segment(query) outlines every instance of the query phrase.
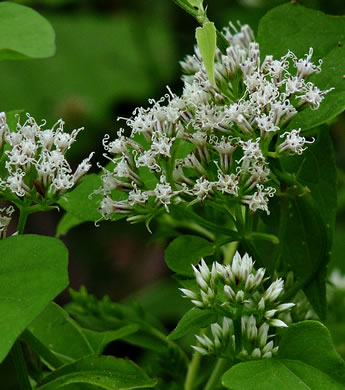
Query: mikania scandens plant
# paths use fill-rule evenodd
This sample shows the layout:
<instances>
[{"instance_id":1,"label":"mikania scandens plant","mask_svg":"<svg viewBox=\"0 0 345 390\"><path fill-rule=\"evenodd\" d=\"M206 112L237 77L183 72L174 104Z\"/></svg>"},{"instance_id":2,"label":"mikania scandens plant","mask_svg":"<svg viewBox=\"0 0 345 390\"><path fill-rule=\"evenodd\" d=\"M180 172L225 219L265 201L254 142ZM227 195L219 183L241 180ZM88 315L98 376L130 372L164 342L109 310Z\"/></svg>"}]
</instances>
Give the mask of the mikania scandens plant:
<instances>
[{"instance_id":1,"label":"mikania scandens plant","mask_svg":"<svg viewBox=\"0 0 345 390\"><path fill-rule=\"evenodd\" d=\"M158 101L151 99L149 108L138 107L130 118L124 118L131 131L127 137L123 128L119 130L117 139L111 141L107 134L103 141L107 159L112 163L103 169L103 185L97 192L105 195L99 208L105 220L124 214L129 222L148 221L159 214L172 211L175 205L190 207L194 205L222 209L235 221L235 230L239 231L236 220L244 218L243 206L252 214L262 210L269 215L269 198L280 192L281 173L279 163L280 158L302 154L315 139L303 137L303 129L287 127L292 118L307 107L317 110L326 94L333 89L321 90L307 78L313 74L321 72L322 59L314 64L312 47L302 59L290 51L278 60L269 55L261 59L259 46L249 25L236 27L232 24L222 32L229 46L226 50L215 49L214 82L210 79L201 54L197 46L193 56L188 56L182 63L184 88L181 96L177 96L168 88L168 93ZM302 291L288 301L284 300L284 281L280 277L271 282L263 267L255 269L253 259L246 253L242 258L237 251L229 265L213 262L210 269L203 259L198 267L193 267L197 289L181 288L182 293L198 308L217 312L217 320L195 336L199 344L192 347L200 355L210 355L236 362L272 357L279 349L275 329L306 318L310 312L310 305Z\"/></svg>"},{"instance_id":2,"label":"mikania scandens plant","mask_svg":"<svg viewBox=\"0 0 345 390\"><path fill-rule=\"evenodd\" d=\"M149 220L162 211L168 212L176 203L188 206L196 204L232 208L242 204L248 207L251 213L261 210L269 214L269 199L279 192L279 172L276 161L287 155L301 154L314 139L303 136L303 128L287 130L287 125L296 114L307 107L317 110L326 94L333 89L321 90L307 79L311 74L321 72L322 59L316 65L312 59L313 51L312 47L304 58L298 58L290 51L278 60L271 56L261 57L259 44L255 40L253 33L248 25L240 26L238 30L233 24L223 30L229 46L224 54L217 47L215 57L215 84L210 81L200 53L197 47L193 56L188 56L182 63L184 87L181 97L170 91L158 101L151 99L149 108L137 107L130 118L125 119L131 133L126 137L124 128L119 130L117 139L109 141L110 136L106 135L103 142L107 157L112 163L109 168L104 168L103 185L99 192L105 196L99 208L105 220L123 212L131 222Z\"/></svg>"},{"instance_id":3,"label":"mikania scandens plant","mask_svg":"<svg viewBox=\"0 0 345 390\"><path fill-rule=\"evenodd\" d=\"M248 377L241 370L256 367L267 372L268 388L279 388L272 377L282 372L287 381L291 370L293 387L305 381L307 388L314 388L315 380L309 387L309 378L321 370L321 384L345 378L345 365L331 348L326 328L318 322L307 323L310 318L322 319L322 292L315 298L317 287L323 287L324 271L328 258L322 251L328 248L329 235L315 203L330 198L314 197L304 178L284 169L284 162L298 158L316 139L304 132L303 118L295 128L290 122L304 109L318 110L324 98L333 88L322 90L308 78L321 72L322 60L313 58L312 48L300 59L289 49L281 58L263 57L250 26L231 24L220 33L208 19L202 0L173 0L198 19L203 31L197 38L198 43L208 33L209 59L200 44L193 55L181 62L184 86L180 97L170 90L159 100L149 100L150 108L137 107L130 118L123 118L129 129L121 128L113 141L107 134L102 141L109 164L101 166L102 187L95 189L87 179L100 180L96 175L87 177L82 191L68 194L91 167L92 153L73 170L65 156L82 128L66 133L62 119L48 129L44 121L40 124L27 113L24 124L18 119L14 127L12 114L0 113L0 199L12 204L0 208L0 244L29 241L40 247L40 236L5 237L15 208L19 209L18 234L24 233L27 215L46 210L85 196L85 188L90 189L88 206L99 210L100 219L117 219L125 216L129 222L149 222L154 218L168 229L159 237L176 237L166 250L166 261L182 286L180 290L192 307L181 319L170 335L158 319L138 305L114 304L106 297L102 302L87 294L86 289L71 293L72 302L66 309L53 305L43 312L44 338L40 339L41 314L26 323L31 323L21 337L42 360L43 369L29 380L17 335L13 339L12 353L23 390L69 385L71 372L77 384L95 385L94 373L97 368L97 385L114 388L154 388L161 390L216 390L222 388L254 389L256 384L243 385ZM143 359L146 372L128 360L99 356L108 342L120 339L148 350ZM318 358L299 360L298 352L303 350L303 331L316 328L326 336L319 351L328 358L324 368ZM65 323L82 335L80 353L68 344L55 349L55 335L46 334L46 317L57 325L53 331L65 332ZM296 221L301 224L312 223L299 248L311 270L304 264L297 266L292 256L298 252L283 247L290 245L289 228L295 241L300 231L291 227ZM343 297L344 277L335 273L330 277L337 288L329 297L334 306ZM85 220L83 212L74 214L68 210L63 221L69 227ZM189 334L195 334L194 346L184 348L173 341ZM51 279L59 282L57 291L66 285L67 276L61 273ZM295 330L294 348L287 348L286 334ZM319 251L310 249L320 237L328 242ZM57 239L52 239L61 259L64 253ZM96 207L92 196L102 194ZM314 222L318 230L312 238ZM308 163L308 152L301 165ZM317 151L320 142L311 148Z\"/></svg>"},{"instance_id":4,"label":"mikania scandens plant","mask_svg":"<svg viewBox=\"0 0 345 390\"><path fill-rule=\"evenodd\" d=\"M198 289L194 290L180 288L185 297L189 298L196 307L203 309L210 309L219 314L219 321L209 326L209 334L195 335L200 346L192 346L195 350L204 355L208 354L229 359L233 361L240 361L271 357L277 352L278 348L272 339L275 335L274 328L288 326L280 317L296 305L291 302L281 303L284 290L284 282L282 278L277 279L269 284L269 277L265 277L266 272L264 268L255 269L253 260L247 253L242 256L236 251L231 264L222 265L217 262L212 262L211 270L203 259L197 268L192 266Z\"/></svg>"}]
</instances>

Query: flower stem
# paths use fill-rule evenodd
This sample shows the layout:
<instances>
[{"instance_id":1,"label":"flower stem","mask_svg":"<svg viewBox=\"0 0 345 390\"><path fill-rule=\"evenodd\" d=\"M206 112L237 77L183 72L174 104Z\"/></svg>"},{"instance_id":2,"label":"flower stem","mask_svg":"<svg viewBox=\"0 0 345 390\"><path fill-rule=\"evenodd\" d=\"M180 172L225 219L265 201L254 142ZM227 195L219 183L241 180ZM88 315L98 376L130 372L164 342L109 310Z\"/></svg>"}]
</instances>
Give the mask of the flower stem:
<instances>
[{"instance_id":1,"label":"flower stem","mask_svg":"<svg viewBox=\"0 0 345 390\"><path fill-rule=\"evenodd\" d=\"M19 340L17 340L11 350L11 356L12 356L19 383L20 390L32 390L31 384L30 383L26 365L21 345L20 344Z\"/></svg>"},{"instance_id":2,"label":"flower stem","mask_svg":"<svg viewBox=\"0 0 345 390\"><path fill-rule=\"evenodd\" d=\"M184 390L193 390L194 388L194 380L197 374L199 367L201 359L201 355L199 352L195 351L191 362L189 366L185 382Z\"/></svg>"},{"instance_id":3,"label":"flower stem","mask_svg":"<svg viewBox=\"0 0 345 390\"><path fill-rule=\"evenodd\" d=\"M196 9L195 9L189 4L184 0L173 0L177 5L183 9L188 13L194 17L196 18L198 15L198 13Z\"/></svg>"},{"instance_id":4,"label":"flower stem","mask_svg":"<svg viewBox=\"0 0 345 390\"><path fill-rule=\"evenodd\" d=\"M205 390L213 390L219 387L219 383L220 377L223 373L226 367L228 362L227 360L223 358L219 358L216 363L216 364L208 381L204 389Z\"/></svg>"},{"instance_id":5,"label":"flower stem","mask_svg":"<svg viewBox=\"0 0 345 390\"><path fill-rule=\"evenodd\" d=\"M279 243L279 238L275 235L266 233L258 232L250 232L247 236L248 239L251 240L261 240L268 241L275 245L278 245Z\"/></svg>"},{"instance_id":6,"label":"flower stem","mask_svg":"<svg viewBox=\"0 0 345 390\"><path fill-rule=\"evenodd\" d=\"M20 208L20 212L19 219L17 227L18 234L23 234L24 232L25 227L28 215L29 215L29 213L25 207L21 207L23 208Z\"/></svg>"}]
</instances>

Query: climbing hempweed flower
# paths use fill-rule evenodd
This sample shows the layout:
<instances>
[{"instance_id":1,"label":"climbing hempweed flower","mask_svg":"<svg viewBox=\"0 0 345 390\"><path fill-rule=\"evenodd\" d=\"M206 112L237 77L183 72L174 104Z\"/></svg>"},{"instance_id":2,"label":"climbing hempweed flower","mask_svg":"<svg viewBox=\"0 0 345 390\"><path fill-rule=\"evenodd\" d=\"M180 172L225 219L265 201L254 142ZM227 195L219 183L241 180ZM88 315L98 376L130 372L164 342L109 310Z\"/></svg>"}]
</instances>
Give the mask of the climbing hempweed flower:
<instances>
[{"instance_id":1,"label":"climbing hempweed flower","mask_svg":"<svg viewBox=\"0 0 345 390\"><path fill-rule=\"evenodd\" d=\"M79 164L74 172L65 157L66 153L72 145L81 129L74 130L70 133L64 132L64 123L61 119L50 129L43 129L45 122L40 125L28 114L25 123L21 124L18 119L16 130L11 132L6 122L6 113L0 113L0 127L1 151L5 156L5 167L8 175L0 179L0 190L3 194L3 198L18 203L28 198L34 203L53 203L63 194L74 186L83 175L87 173L91 166L90 162L93 152Z\"/></svg>"},{"instance_id":2,"label":"climbing hempweed flower","mask_svg":"<svg viewBox=\"0 0 345 390\"><path fill-rule=\"evenodd\" d=\"M151 99L149 108L136 108L130 118L123 118L130 130L129 136L124 135L125 129L118 131L118 138L109 143L109 135L105 136L103 143L107 158L113 162L113 169L104 169L103 186L97 191L105 196L99 210L107 220L117 213L125 213L130 221L148 219L161 210L168 212L176 203L191 205L215 200L220 205L245 204L252 214L260 210L269 214L268 201L275 195L276 187L270 167L270 159L286 155L301 154L314 139L309 140L302 136L303 129L286 130L286 125L300 111L307 107L317 110L325 96L331 89L323 91L307 80L310 75L321 72L322 59L316 65L312 59L313 49L303 58L298 58L290 51L278 60L269 55L261 59L260 49L249 26L245 25L238 30L231 24L223 32L230 45L224 53L217 49L215 59L215 86L210 83L198 47L193 56L188 56L182 63L184 87L182 96L177 96L168 89L168 93L157 101ZM121 201L113 199L114 190L119 190L124 194Z\"/></svg>"},{"instance_id":3,"label":"climbing hempweed flower","mask_svg":"<svg viewBox=\"0 0 345 390\"><path fill-rule=\"evenodd\" d=\"M193 268L196 283L193 289L180 288L185 298L189 298L198 309L216 310L214 312L223 314L222 325L218 322L210 325L206 334L196 337L199 345L192 347L202 354L210 354L233 359L246 360L270 357L277 352L278 348L271 339L275 333L274 328L288 326L281 318L291 310L296 304L280 302L284 288L284 281L280 278L275 280L268 287L264 268L255 269L253 260L248 254L240 255L237 251L230 265L224 265L214 262L210 269L203 259L199 265ZM235 335L234 326L234 321L240 321L241 335ZM236 347L237 343L241 346L240 350ZM241 341L235 338L241 336Z\"/></svg>"}]
</instances>

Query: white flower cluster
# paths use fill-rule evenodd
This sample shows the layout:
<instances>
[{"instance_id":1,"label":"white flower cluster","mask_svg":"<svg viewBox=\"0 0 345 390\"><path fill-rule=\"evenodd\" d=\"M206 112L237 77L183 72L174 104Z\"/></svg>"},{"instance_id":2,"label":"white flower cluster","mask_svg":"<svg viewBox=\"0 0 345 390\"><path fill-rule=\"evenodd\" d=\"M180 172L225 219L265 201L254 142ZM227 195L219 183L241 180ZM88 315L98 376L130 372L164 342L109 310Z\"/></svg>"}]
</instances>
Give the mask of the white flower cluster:
<instances>
[{"instance_id":1,"label":"white flower cluster","mask_svg":"<svg viewBox=\"0 0 345 390\"><path fill-rule=\"evenodd\" d=\"M6 199L13 200L13 194L21 199L25 197L37 201L54 199L73 187L76 183L91 167L90 160L93 154L82 161L74 172L65 158L65 154L75 140L77 135L82 129L74 130L70 134L63 131L64 122L60 120L50 129L43 129L44 124L38 125L34 119L27 114L27 119L23 125L18 121L16 131L10 131L9 127L6 122L6 113L0 113L0 146L5 158L5 165L7 176L0 179L0 190L10 195Z\"/></svg>"},{"instance_id":2,"label":"white flower cluster","mask_svg":"<svg viewBox=\"0 0 345 390\"><path fill-rule=\"evenodd\" d=\"M273 340L268 341L269 336L269 324L263 323L258 328L255 317L252 315L250 316L243 316L241 319L241 342L242 346L240 352L236 354L236 338L234 332L234 322L229 318L224 316L222 326L217 323L210 324L210 338L206 335L201 336L197 335L195 337L200 345L191 347L203 355L214 355L233 359L237 359L241 361L272 357L278 351L278 347L274 345Z\"/></svg>"},{"instance_id":3,"label":"white flower cluster","mask_svg":"<svg viewBox=\"0 0 345 390\"><path fill-rule=\"evenodd\" d=\"M261 60L259 44L255 42L252 30L245 24L238 32L233 25L225 30L225 35L230 45L224 54L217 49L215 61L215 86L210 83L198 49L181 64L184 71L184 88L181 98L170 92L158 101L150 100L151 108L137 108L126 122L130 129L130 135L125 137L123 128L118 133L118 138L110 142L108 134L102 143L114 168L104 169L103 186L99 191L105 195L100 210L106 220L116 213L127 213L133 220L148 209L154 210L162 206L168 211L172 203L186 202L186 204L202 203L206 200L220 200L231 204L240 203L247 205L251 212L262 210L269 214L268 201L275 193L276 189L271 186L273 176L269 165L270 159L286 154L301 154L311 142L301 135L302 129L283 131L290 119L306 106L318 109L323 98L330 90L322 91L311 82L305 81L310 75L321 71L321 59L316 66L312 61L312 48L305 58L298 59L291 51L278 60L269 55ZM113 190L121 190L128 194L127 198L117 202L113 197Z\"/></svg>"},{"instance_id":4,"label":"white flower cluster","mask_svg":"<svg viewBox=\"0 0 345 390\"><path fill-rule=\"evenodd\" d=\"M281 278L274 281L267 287L267 280L264 268L254 269L254 263L251 257L246 253L242 258L237 251L230 265L222 265L214 261L210 270L206 263L203 259L198 267L193 267L197 285L197 289L193 290L180 288L185 297L191 300L195 306L202 309L220 308L225 315L222 328L219 324L211 325L212 340L209 336L197 336L200 346L194 348L205 355L210 353L223 356L228 355L233 356L237 354L239 359L250 358L271 357L277 350L272 341L267 342L269 335L270 327L284 327L288 325L278 317L289 312L295 303L280 303L279 300L283 292L284 282ZM236 340L233 321L241 319L241 340ZM240 343L240 350L235 343Z\"/></svg>"}]
</instances>

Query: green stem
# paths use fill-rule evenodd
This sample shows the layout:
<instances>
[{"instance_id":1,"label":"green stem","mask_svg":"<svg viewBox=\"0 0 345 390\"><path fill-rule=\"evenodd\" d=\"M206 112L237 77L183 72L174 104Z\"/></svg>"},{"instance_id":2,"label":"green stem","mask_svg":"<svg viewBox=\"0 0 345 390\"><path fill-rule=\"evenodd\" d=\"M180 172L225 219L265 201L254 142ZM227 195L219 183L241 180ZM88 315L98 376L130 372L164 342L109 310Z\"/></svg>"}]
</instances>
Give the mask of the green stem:
<instances>
[{"instance_id":1,"label":"green stem","mask_svg":"<svg viewBox=\"0 0 345 390\"><path fill-rule=\"evenodd\" d=\"M201 359L201 355L199 352L195 351L191 362L188 368L188 370L185 382L184 390L193 390L194 386L194 380L198 372L198 371L200 364Z\"/></svg>"},{"instance_id":2,"label":"green stem","mask_svg":"<svg viewBox=\"0 0 345 390\"><path fill-rule=\"evenodd\" d=\"M204 389L205 390L214 390L218 388L219 388L220 377L224 372L228 362L227 360L223 358L219 358L212 372L211 376L208 381Z\"/></svg>"},{"instance_id":3,"label":"green stem","mask_svg":"<svg viewBox=\"0 0 345 390\"><path fill-rule=\"evenodd\" d=\"M188 4L187 3L186 1L180 0L174 0L172 1L184 10L195 18L197 18L198 14L198 11Z\"/></svg>"},{"instance_id":4,"label":"green stem","mask_svg":"<svg viewBox=\"0 0 345 390\"><path fill-rule=\"evenodd\" d=\"M179 6L181 8L194 17L201 26L203 26L208 20L205 9L203 7L199 8L195 8L188 4L188 1L184 0L173 0L173 2ZM217 29L216 28L217 40L217 44L219 48L223 54L226 54L226 50L229 46L229 43L223 34Z\"/></svg>"},{"instance_id":5,"label":"green stem","mask_svg":"<svg viewBox=\"0 0 345 390\"><path fill-rule=\"evenodd\" d=\"M167 223L174 228L184 228L189 229L195 232L204 236L208 239L212 241L216 240L215 239L215 235L207 229L192 221L181 220L177 220L165 213L162 217L163 221Z\"/></svg>"},{"instance_id":6,"label":"green stem","mask_svg":"<svg viewBox=\"0 0 345 390\"><path fill-rule=\"evenodd\" d=\"M12 356L19 383L20 390L32 390L31 384L30 383L26 365L23 353L22 348L19 341L17 340L13 346L11 350L11 356Z\"/></svg>"},{"instance_id":7,"label":"green stem","mask_svg":"<svg viewBox=\"0 0 345 390\"><path fill-rule=\"evenodd\" d=\"M27 329L26 329L21 336L24 341L38 354L48 363L54 368L57 368L64 364L42 343Z\"/></svg>"},{"instance_id":8,"label":"green stem","mask_svg":"<svg viewBox=\"0 0 345 390\"><path fill-rule=\"evenodd\" d=\"M226 235L235 241L239 241L240 237L239 233L233 230L226 228L224 228L218 225L213 223L191 211L186 209L185 211L186 215L187 213L189 214L191 218L195 219L200 225L211 230L212 231L224 234Z\"/></svg>"},{"instance_id":9,"label":"green stem","mask_svg":"<svg viewBox=\"0 0 345 390\"><path fill-rule=\"evenodd\" d=\"M246 237L247 239L252 240L261 240L273 242L271 243L277 245L279 244L279 238L275 235L266 233L258 232L250 232Z\"/></svg>"},{"instance_id":10,"label":"green stem","mask_svg":"<svg viewBox=\"0 0 345 390\"><path fill-rule=\"evenodd\" d=\"M24 232L25 227L27 219L27 218L30 213L27 208L23 207L22 207L19 209L20 211L19 219L17 227L18 234L23 234Z\"/></svg>"}]
</instances>

